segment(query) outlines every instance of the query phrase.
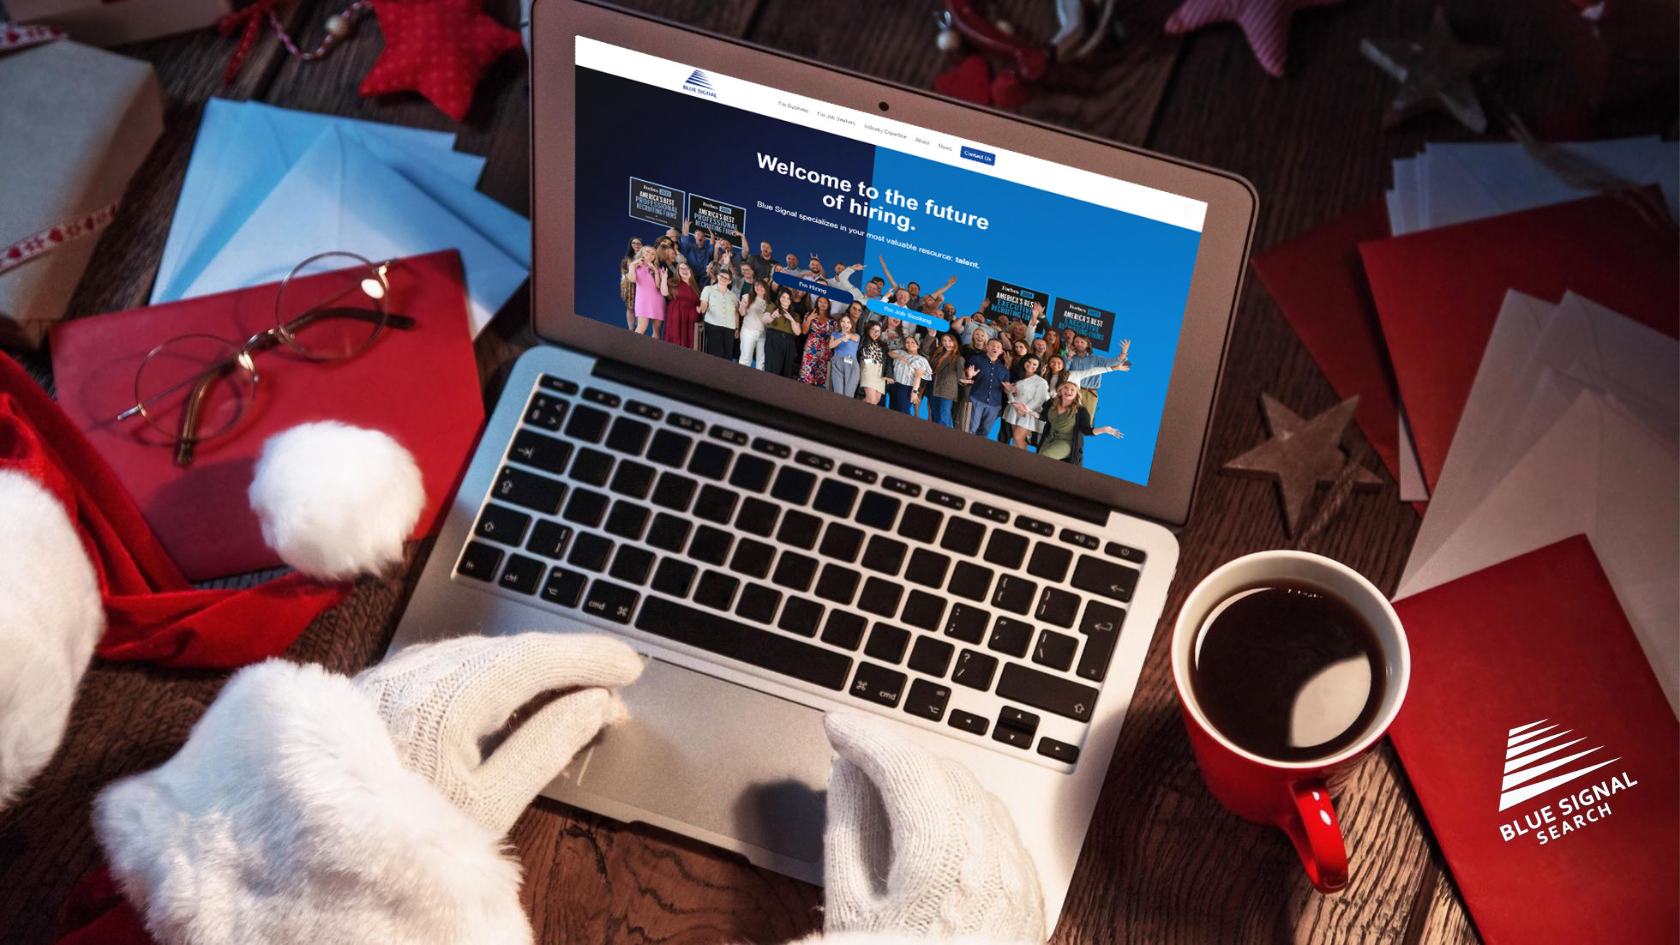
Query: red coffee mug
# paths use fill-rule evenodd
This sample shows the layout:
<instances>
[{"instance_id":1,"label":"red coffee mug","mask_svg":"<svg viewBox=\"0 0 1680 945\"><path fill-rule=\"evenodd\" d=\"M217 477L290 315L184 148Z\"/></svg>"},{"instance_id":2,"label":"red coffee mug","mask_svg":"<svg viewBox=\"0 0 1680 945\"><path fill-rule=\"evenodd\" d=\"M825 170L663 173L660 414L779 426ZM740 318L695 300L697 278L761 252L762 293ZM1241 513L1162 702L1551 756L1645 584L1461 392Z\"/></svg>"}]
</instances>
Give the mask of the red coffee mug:
<instances>
[{"instance_id":1,"label":"red coffee mug","mask_svg":"<svg viewBox=\"0 0 1680 945\"><path fill-rule=\"evenodd\" d=\"M1297 551L1267 551L1234 559L1212 572L1189 594L1175 625L1171 651L1174 680L1193 749L1208 789L1227 809L1248 820L1278 826L1289 836L1313 885L1322 893L1338 892L1348 883L1348 855L1330 791L1384 735L1402 705L1409 684L1410 656L1404 629L1385 596L1354 570L1328 558ZM1369 726L1355 742L1325 757L1302 761L1285 761L1264 757L1241 748L1214 728L1198 705L1191 683L1192 654L1208 616L1218 604L1240 590L1283 582L1306 583L1346 603L1370 625L1379 640L1386 683L1382 704Z\"/></svg>"}]
</instances>

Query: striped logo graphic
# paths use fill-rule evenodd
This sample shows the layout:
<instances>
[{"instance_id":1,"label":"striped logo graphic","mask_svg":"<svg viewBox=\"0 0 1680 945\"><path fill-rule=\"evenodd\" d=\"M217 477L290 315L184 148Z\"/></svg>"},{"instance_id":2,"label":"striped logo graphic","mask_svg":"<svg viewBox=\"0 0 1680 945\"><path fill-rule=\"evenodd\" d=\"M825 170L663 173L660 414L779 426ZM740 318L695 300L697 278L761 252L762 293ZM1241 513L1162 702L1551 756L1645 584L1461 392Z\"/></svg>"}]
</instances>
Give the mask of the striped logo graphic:
<instances>
[{"instance_id":1,"label":"striped logo graphic","mask_svg":"<svg viewBox=\"0 0 1680 945\"><path fill-rule=\"evenodd\" d=\"M715 91L708 78L702 70L695 69L685 83L710 92Z\"/></svg>"},{"instance_id":2,"label":"striped logo graphic","mask_svg":"<svg viewBox=\"0 0 1680 945\"><path fill-rule=\"evenodd\" d=\"M1502 811L1584 776L1618 760L1620 756L1601 760L1590 756L1602 750L1602 745L1569 752L1588 739L1581 737L1569 739L1573 731L1543 719L1509 729L1498 810Z\"/></svg>"}]
</instances>

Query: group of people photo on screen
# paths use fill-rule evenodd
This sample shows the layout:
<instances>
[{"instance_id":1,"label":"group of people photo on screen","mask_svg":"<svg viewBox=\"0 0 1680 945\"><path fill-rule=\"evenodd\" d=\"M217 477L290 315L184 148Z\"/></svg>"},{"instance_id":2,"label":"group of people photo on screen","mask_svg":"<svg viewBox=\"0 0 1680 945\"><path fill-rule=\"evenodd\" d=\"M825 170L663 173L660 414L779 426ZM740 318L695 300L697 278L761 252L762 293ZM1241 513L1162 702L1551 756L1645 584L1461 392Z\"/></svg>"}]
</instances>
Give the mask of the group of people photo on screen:
<instances>
[{"instance_id":1,"label":"group of people photo on screen","mask_svg":"<svg viewBox=\"0 0 1680 945\"><path fill-rule=\"evenodd\" d=\"M749 248L742 237L715 234L686 220L649 240L630 237L620 262L620 291L627 329L907 414L1065 462L1082 464L1086 436L1123 437L1122 431L1100 423L1099 408L1107 374L1130 371L1130 340L1117 340L1111 353L1098 353L1087 334L1048 324L1043 299L1010 299L1011 314L995 310L989 295L972 314L960 315L946 297L959 276L899 283L882 256L875 259L880 273L860 282L865 265L855 260L826 263L815 254L778 253L768 240Z\"/></svg>"}]
</instances>

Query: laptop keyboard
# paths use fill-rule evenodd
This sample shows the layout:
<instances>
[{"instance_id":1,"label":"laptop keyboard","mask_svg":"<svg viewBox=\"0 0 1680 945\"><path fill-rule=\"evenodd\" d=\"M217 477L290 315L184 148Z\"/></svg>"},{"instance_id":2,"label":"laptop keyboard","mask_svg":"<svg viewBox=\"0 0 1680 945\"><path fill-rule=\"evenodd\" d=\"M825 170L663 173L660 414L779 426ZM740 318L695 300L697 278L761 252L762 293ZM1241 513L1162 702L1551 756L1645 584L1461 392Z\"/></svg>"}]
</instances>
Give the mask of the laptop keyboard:
<instances>
[{"instance_id":1,"label":"laptop keyboard","mask_svg":"<svg viewBox=\"0 0 1680 945\"><path fill-rule=\"evenodd\" d=\"M834 693L877 711L905 714L955 737L974 739L1060 767L1074 764L1113 655L1145 555L1134 548L1006 508L854 463L681 412L546 375L538 383L455 567L455 574L562 610L579 611L702 654Z\"/></svg>"}]
</instances>

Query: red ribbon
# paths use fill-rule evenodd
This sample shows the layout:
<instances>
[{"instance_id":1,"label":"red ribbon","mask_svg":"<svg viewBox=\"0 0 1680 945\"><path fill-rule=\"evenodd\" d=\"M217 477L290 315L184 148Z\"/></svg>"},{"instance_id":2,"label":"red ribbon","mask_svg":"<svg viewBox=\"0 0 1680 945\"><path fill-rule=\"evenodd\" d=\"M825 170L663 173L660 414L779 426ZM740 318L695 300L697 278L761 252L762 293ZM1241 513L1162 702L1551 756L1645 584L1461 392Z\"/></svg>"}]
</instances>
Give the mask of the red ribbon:
<instances>
[{"instance_id":1,"label":"red ribbon","mask_svg":"<svg viewBox=\"0 0 1680 945\"><path fill-rule=\"evenodd\" d=\"M18 267L29 261L74 241L97 233L105 229L115 218L118 202L114 202L68 222L50 226L28 236L0 250L0 276Z\"/></svg>"},{"instance_id":2,"label":"red ribbon","mask_svg":"<svg viewBox=\"0 0 1680 945\"><path fill-rule=\"evenodd\" d=\"M55 27L39 25L26 25L0 21L0 53L7 52L52 41L64 36L63 31Z\"/></svg>"}]
</instances>

